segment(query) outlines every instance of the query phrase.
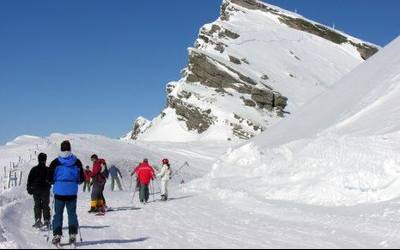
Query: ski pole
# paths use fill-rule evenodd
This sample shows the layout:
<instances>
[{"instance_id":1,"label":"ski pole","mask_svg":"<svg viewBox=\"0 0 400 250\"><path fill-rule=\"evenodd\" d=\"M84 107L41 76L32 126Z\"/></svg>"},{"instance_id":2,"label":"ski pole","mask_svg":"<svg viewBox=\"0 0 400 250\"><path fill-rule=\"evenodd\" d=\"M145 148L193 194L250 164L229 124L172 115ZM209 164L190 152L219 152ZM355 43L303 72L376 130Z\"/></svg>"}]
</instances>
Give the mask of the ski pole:
<instances>
[{"instance_id":1,"label":"ski pole","mask_svg":"<svg viewBox=\"0 0 400 250\"><path fill-rule=\"evenodd\" d=\"M49 222L50 223L48 227L48 229L47 242L49 242L50 238L50 233L52 229L52 224L53 223ZM53 195L52 200L52 208L55 209L55 198ZM50 210L50 219L52 216L52 210Z\"/></svg>"},{"instance_id":2,"label":"ski pole","mask_svg":"<svg viewBox=\"0 0 400 250\"><path fill-rule=\"evenodd\" d=\"M153 202L155 202L155 198L154 185L154 180L152 180L151 187L152 185L153 198Z\"/></svg>"},{"instance_id":3,"label":"ski pole","mask_svg":"<svg viewBox=\"0 0 400 250\"><path fill-rule=\"evenodd\" d=\"M80 225L78 225L78 229L80 237L80 241L82 244L83 240L81 232L81 228Z\"/></svg>"},{"instance_id":4,"label":"ski pole","mask_svg":"<svg viewBox=\"0 0 400 250\"><path fill-rule=\"evenodd\" d=\"M188 166L189 167L190 166L188 162L186 162L176 171L175 171L171 177L172 179L176 174L177 176L177 172L178 174L184 167Z\"/></svg>"}]
</instances>

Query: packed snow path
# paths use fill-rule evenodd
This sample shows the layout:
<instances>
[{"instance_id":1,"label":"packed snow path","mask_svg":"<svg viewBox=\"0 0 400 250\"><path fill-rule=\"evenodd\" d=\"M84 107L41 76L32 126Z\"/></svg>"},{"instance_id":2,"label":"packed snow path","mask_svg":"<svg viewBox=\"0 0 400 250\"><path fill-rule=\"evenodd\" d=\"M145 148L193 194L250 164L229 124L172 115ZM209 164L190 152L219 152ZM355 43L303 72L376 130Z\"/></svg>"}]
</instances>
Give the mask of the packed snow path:
<instances>
[{"instance_id":1,"label":"packed snow path","mask_svg":"<svg viewBox=\"0 0 400 250\"><path fill-rule=\"evenodd\" d=\"M255 200L245 203L231 196L225 200L218 199L212 194L187 193L174 188L172 192L172 200L166 203L159 202L151 203L145 206L140 205L132 206L130 192L107 192L106 198L116 211L107 213L105 218L87 214L89 194L80 194L78 209L84 242L77 244L79 248L250 248L260 247L267 248L273 247L286 248L335 248L339 247L360 248L366 247L381 248L389 247L394 248L400 247L400 200L392 201L374 205L365 205L347 208L327 208L272 201ZM6 208L1 219L6 230L6 236L9 241L8 247L31 248L47 248L51 247L46 241L46 232L40 233L32 229L31 199L22 199Z\"/></svg>"}]
</instances>

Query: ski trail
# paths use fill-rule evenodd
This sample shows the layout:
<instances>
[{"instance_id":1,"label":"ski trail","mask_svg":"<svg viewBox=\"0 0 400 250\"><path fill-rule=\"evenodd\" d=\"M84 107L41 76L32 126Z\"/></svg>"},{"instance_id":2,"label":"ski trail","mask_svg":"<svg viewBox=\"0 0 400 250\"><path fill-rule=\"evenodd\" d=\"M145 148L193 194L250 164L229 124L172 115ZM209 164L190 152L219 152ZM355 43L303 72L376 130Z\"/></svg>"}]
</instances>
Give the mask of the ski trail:
<instances>
[{"instance_id":1,"label":"ski trail","mask_svg":"<svg viewBox=\"0 0 400 250\"><path fill-rule=\"evenodd\" d=\"M165 203L157 201L144 206L136 204L132 206L129 192L107 192L105 196L109 204L117 211L109 212L102 218L87 214L89 194L80 194L78 205L78 213L84 242L77 244L79 248L197 248L262 248L276 247L283 248L327 248L400 247L400 237L398 223L400 216L400 204L393 202L375 205L344 208L327 208L303 205L288 202L270 201L259 199L249 199L244 202L233 197L227 200L217 198L212 194L183 192L178 188L173 188L171 201ZM11 205L3 220L8 231L7 237L18 243L19 248L48 248L44 235L31 228L32 221L31 214L27 209L31 209L33 204L29 198ZM67 224L64 224L64 233L67 233ZM62 242L69 240L67 235Z\"/></svg>"}]
</instances>

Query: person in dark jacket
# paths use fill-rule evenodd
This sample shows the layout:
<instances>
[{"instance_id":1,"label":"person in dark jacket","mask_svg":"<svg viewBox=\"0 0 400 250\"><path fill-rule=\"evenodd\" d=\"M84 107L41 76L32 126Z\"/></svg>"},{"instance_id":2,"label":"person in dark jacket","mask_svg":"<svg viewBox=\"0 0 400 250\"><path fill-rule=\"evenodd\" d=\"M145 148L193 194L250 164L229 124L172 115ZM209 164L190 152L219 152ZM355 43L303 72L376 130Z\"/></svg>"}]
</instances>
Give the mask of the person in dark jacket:
<instances>
[{"instance_id":1,"label":"person in dark jacket","mask_svg":"<svg viewBox=\"0 0 400 250\"><path fill-rule=\"evenodd\" d=\"M34 203L34 210L35 224L32 226L35 228L40 228L44 226L49 227L51 218L49 205L50 201L50 191L51 185L48 183L46 178L48 171L46 164L47 159L47 155L41 152L38 157L38 165L33 168L30 172L28 177L27 188L28 194L33 195ZM44 225L42 222L42 215L43 217Z\"/></svg>"},{"instance_id":2,"label":"person in dark jacket","mask_svg":"<svg viewBox=\"0 0 400 250\"><path fill-rule=\"evenodd\" d=\"M115 189L115 184L116 182L120 191L124 191L123 190L120 179L120 177L122 181L123 177L122 174L119 168L118 168L114 165L112 165L109 170L109 172L111 179L111 191L114 191Z\"/></svg>"},{"instance_id":3,"label":"person in dark jacket","mask_svg":"<svg viewBox=\"0 0 400 250\"><path fill-rule=\"evenodd\" d=\"M76 210L77 206L77 197L79 185L84 182L84 172L82 163L76 156L71 153L71 145L69 141L64 141L61 145L61 155L51 163L48 176L48 181L53 184L53 189L55 201L55 214L53 220L53 232L54 238L52 242L55 245L59 245L62 237L63 219L64 208L67 208L69 227L70 243L75 243L78 232L79 226Z\"/></svg>"}]
</instances>

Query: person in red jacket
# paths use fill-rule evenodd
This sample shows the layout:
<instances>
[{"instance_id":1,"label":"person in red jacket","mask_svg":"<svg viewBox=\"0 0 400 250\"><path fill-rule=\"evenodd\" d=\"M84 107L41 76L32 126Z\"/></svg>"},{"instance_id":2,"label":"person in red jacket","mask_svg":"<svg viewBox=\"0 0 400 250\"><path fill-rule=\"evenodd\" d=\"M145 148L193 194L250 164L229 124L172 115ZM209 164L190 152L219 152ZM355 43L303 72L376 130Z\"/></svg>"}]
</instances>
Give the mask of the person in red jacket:
<instances>
[{"instance_id":1,"label":"person in red jacket","mask_svg":"<svg viewBox=\"0 0 400 250\"><path fill-rule=\"evenodd\" d=\"M151 181L155 178L155 172L153 168L149 163L148 159L144 159L143 163L142 163L137 167L135 168L133 173L131 175L136 174L138 180L140 184L140 191L139 195L140 199L140 202L144 204L148 202L150 194L149 191L149 185Z\"/></svg>"},{"instance_id":2,"label":"person in red jacket","mask_svg":"<svg viewBox=\"0 0 400 250\"><path fill-rule=\"evenodd\" d=\"M84 179L85 179L83 188L83 192L86 192L87 189L89 193L90 191L91 193L91 180L92 172L90 171L90 167L88 166L86 166L86 169L84 173Z\"/></svg>"},{"instance_id":3,"label":"person in red jacket","mask_svg":"<svg viewBox=\"0 0 400 250\"><path fill-rule=\"evenodd\" d=\"M91 176L93 183L93 187L91 197L91 208L88 213L105 212L105 206L106 206L104 197L103 193L104 189L108 176L108 172L107 165L104 159L99 159L97 155L92 155L91 160L93 163L93 167Z\"/></svg>"}]
</instances>

